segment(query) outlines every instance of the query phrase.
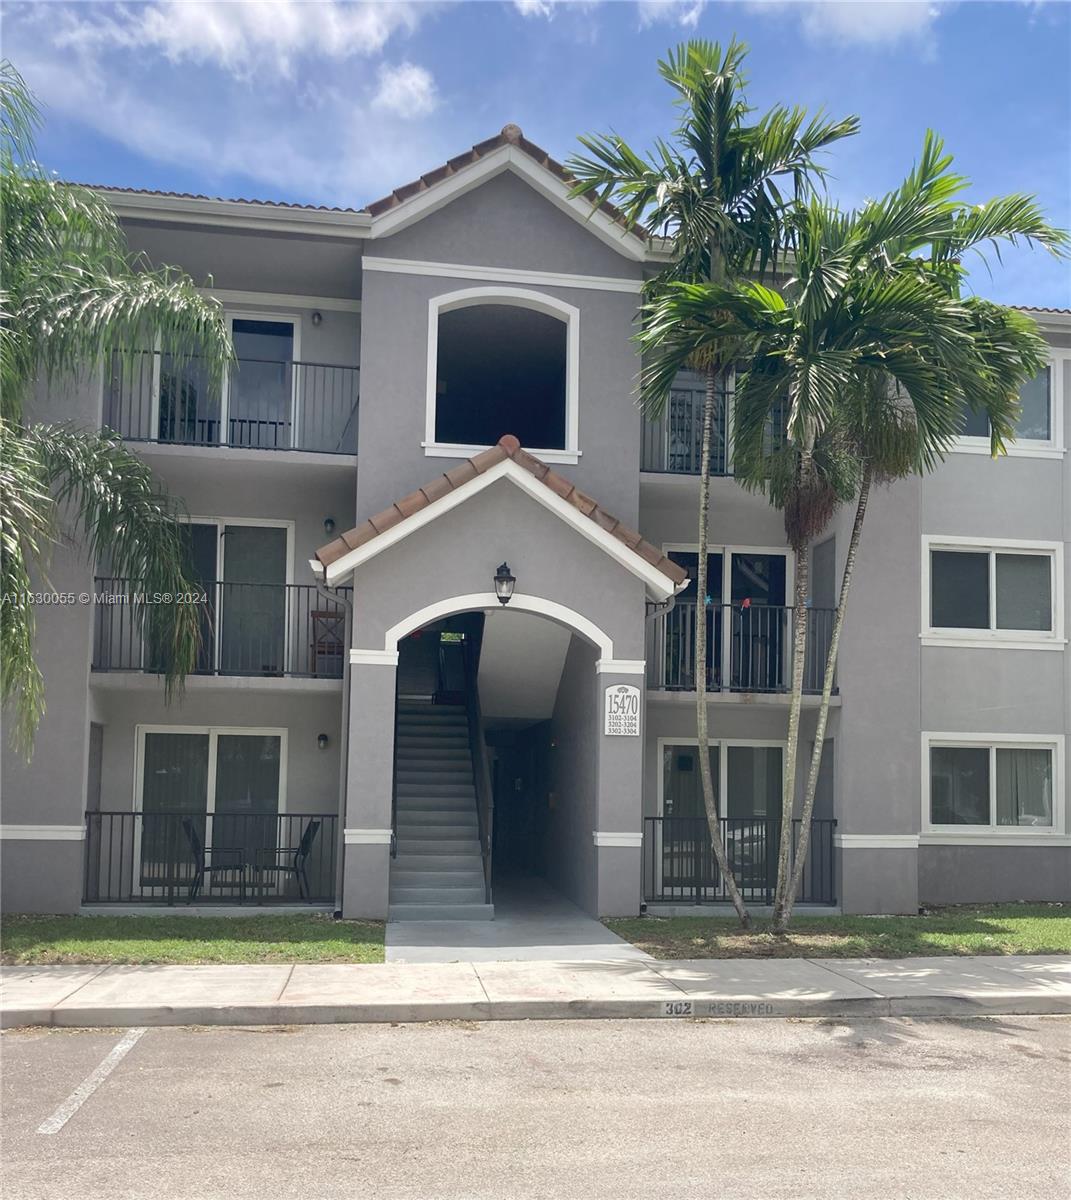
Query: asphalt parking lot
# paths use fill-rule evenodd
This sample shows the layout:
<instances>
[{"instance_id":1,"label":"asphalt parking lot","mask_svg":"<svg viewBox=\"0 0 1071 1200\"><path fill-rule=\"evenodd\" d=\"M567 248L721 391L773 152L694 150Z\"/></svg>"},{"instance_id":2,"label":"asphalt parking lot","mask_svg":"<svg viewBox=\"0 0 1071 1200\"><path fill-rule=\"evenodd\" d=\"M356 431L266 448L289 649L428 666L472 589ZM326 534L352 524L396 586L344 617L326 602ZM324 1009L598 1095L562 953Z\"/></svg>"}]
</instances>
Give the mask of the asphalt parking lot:
<instances>
[{"instance_id":1,"label":"asphalt parking lot","mask_svg":"<svg viewBox=\"0 0 1071 1200\"><path fill-rule=\"evenodd\" d=\"M354 1199L491 1200L537 1197L717 1197L721 1200L912 1198L931 1200L1056 1197L1071 1191L1071 1018L1006 1017L957 1021L837 1020L498 1022L242 1029L14 1030L2 1035L3 1193L7 1200L290 1200Z\"/></svg>"}]
</instances>

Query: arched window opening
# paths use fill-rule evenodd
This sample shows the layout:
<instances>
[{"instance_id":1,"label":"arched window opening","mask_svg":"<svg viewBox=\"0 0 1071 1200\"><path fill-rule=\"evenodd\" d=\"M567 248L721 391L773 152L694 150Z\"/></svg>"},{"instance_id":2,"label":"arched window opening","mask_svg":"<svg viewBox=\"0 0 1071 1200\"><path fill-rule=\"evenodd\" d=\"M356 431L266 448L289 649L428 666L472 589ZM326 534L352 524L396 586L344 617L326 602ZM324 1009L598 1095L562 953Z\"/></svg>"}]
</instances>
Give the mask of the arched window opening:
<instances>
[{"instance_id":1,"label":"arched window opening","mask_svg":"<svg viewBox=\"0 0 1071 1200\"><path fill-rule=\"evenodd\" d=\"M443 444L470 446L494 445L504 434L514 434L525 447L536 449L567 449L566 393L568 324L562 319L534 309L505 304L486 303L450 309L439 313L435 389L435 442Z\"/></svg>"}]
</instances>

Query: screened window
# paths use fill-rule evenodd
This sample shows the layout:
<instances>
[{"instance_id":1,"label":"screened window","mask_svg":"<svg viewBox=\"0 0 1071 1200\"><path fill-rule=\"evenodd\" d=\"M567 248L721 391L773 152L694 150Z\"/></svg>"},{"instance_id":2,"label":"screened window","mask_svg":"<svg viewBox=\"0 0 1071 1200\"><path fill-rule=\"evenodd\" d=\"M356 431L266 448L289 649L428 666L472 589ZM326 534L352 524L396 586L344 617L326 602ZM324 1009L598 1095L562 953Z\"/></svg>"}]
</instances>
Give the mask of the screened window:
<instances>
[{"instance_id":1,"label":"screened window","mask_svg":"<svg viewBox=\"0 0 1071 1200\"><path fill-rule=\"evenodd\" d=\"M930 626L935 629L1036 632L1053 633L1053 557L1049 551L1019 552L988 550L933 549L930 553Z\"/></svg>"},{"instance_id":2,"label":"screened window","mask_svg":"<svg viewBox=\"0 0 1071 1200\"><path fill-rule=\"evenodd\" d=\"M1054 752L1052 747L976 745L933 745L930 749L930 823L935 826L970 826L978 828L1001 828L1016 827L1051 829L1054 824Z\"/></svg>"},{"instance_id":3,"label":"screened window","mask_svg":"<svg viewBox=\"0 0 1071 1200\"><path fill-rule=\"evenodd\" d=\"M1052 368L1048 366L1019 389L1020 413L1014 425L1016 442L1051 442L1053 436L1052 421ZM968 409L965 413L961 435L965 437L990 439L990 424L985 413Z\"/></svg>"}]
</instances>

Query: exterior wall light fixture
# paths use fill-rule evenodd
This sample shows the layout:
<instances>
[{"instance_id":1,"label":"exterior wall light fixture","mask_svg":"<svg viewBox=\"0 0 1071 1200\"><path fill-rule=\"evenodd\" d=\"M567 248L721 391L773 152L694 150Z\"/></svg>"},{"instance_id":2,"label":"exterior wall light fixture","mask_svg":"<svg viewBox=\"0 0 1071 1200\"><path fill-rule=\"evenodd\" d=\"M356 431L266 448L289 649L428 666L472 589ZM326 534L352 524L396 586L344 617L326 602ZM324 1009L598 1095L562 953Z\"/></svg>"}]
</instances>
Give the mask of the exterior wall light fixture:
<instances>
[{"instance_id":1,"label":"exterior wall light fixture","mask_svg":"<svg viewBox=\"0 0 1071 1200\"><path fill-rule=\"evenodd\" d=\"M324 534L329 537L333 534L336 526L333 517L327 516L323 522Z\"/></svg>"},{"instance_id":2,"label":"exterior wall light fixture","mask_svg":"<svg viewBox=\"0 0 1071 1200\"><path fill-rule=\"evenodd\" d=\"M329 741L329 736L325 733L320 733L317 738L317 745L320 750L324 750L328 747Z\"/></svg>"},{"instance_id":3,"label":"exterior wall light fixture","mask_svg":"<svg viewBox=\"0 0 1071 1200\"><path fill-rule=\"evenodd\" d=\"M322 313L318 311L314 311L311 315L311 319L313 326L317 326L321 325L323 318Z\"/></svg>"},{"instance_id":4,"label":"exterior wall light fixture","mask_svg":"<svg viewBox=\"0 0 1071 1200\"><path fill-rule=\"evenodd\" d=\"M495 593L500 603L504 606L508 604L513 595L516 581L510 570L507 562L503 562L498 568L494 576Z\"/></svg>"}]
</instances>

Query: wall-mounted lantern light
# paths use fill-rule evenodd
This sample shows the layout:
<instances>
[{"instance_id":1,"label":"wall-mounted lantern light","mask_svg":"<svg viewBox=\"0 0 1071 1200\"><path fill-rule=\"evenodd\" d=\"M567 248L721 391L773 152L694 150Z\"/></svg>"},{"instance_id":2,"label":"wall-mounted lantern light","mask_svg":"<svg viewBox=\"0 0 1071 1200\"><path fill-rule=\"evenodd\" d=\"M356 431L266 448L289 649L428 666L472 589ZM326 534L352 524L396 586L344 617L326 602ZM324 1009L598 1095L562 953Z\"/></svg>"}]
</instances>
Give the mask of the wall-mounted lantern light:
<instances>
[{"instance_id":1,"label":"wall-mounted lantern light","mask_svg":"<svg viewBox=\"0 0 1071 1200\"><path fill-rule=\"evenodd\" d=\"M329 537L333 535L336 526L333 517L329 517L324 518L323 525L325 535Z\"/></svg>"},{"instance_id":2,"label":"wall-mounted lantern light","mask_svg":"<svg viewBox=\"0 0 1071 1200\"><path fill-rule=\"evenodd\" d=\"M317 738L317 745L320 750L324 750L328 747L329 741L328 735L325 733L320 733Z\"/></svg>"},{"instance_id":3,"label":"wall-mounted lantern light","mask_svg":"<svg viewBox=\"0 0 1071 1200\"><path fill-rule=\"evenodd\" d=\"M323 320L322 314L318 311L314 311L311 316L311 321L314 326L320 326Z\"/></svg>"},{"instance_id":4,"label":"wall-mounted lantern light","mask_svg":"<svg viewBox=\"0 0 1071 1200\"><path fill-rule=\"evenodd\" d=\"M495 592L499 601L503 605L507 605L513 596L516 579L511 573L507 562L503 562L498 568L494 577Z\"/></svg>"}]
</instances>

